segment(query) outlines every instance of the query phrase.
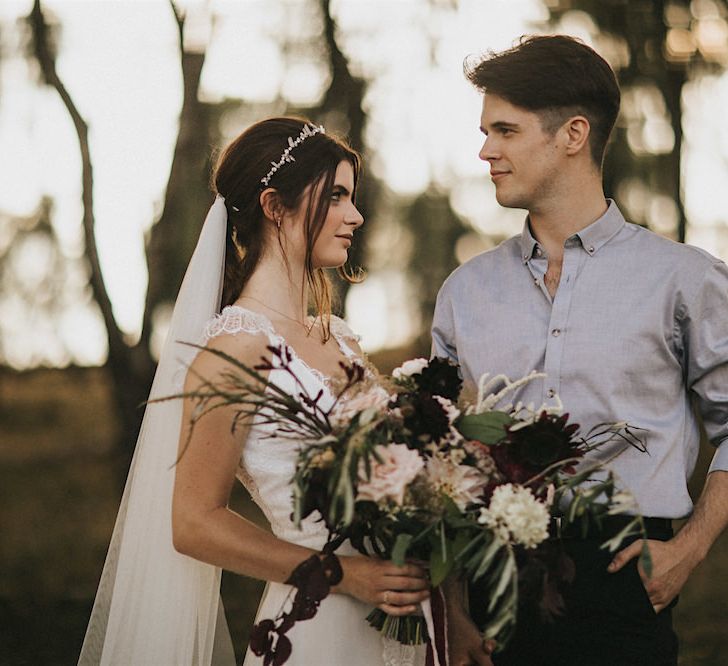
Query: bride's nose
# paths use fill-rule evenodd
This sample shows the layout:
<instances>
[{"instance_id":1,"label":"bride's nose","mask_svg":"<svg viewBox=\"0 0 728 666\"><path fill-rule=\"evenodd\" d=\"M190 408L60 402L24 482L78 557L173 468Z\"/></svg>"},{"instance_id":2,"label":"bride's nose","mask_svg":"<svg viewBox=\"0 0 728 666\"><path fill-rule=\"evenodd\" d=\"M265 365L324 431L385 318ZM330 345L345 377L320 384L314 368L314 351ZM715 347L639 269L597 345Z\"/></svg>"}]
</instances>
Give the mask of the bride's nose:
<instances>
[{"instance_id":1,"label":"bride's nose","mask_svg":"<svg viewBox=\"0 0 728 666\"><path fill-rule=\"evenodd\" d=\"M364 218L356 207L352 206L352 210L344 217L344 223L348 225L357 227L361 226L364 222Z\"/></svg>"}]
</instances>

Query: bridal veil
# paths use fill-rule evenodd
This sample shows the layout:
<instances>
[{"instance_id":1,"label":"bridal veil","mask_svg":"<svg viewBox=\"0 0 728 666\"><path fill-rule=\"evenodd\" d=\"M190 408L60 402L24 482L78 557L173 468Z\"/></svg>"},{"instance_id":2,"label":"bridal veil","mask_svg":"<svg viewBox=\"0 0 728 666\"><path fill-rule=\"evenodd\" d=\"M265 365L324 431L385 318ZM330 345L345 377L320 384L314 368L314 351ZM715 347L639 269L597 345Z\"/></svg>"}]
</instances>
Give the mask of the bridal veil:
<instances>
[{"instance_id":1,"label":"bridal veil","mask_svg":"<svg viewBox=\"0 0 728 666\"><path fill-rule=\"evenodd\" d=\"M78 666L211 666L233 666L235 659L219 595L221 570L176 552L172 543L171 503L182 415L182 400L172 400L147 405L80 657ZM167 338L163 348L150 393L150 399L173 395L181 390L187 368L197 351L179 342L201 342L205 325L219 309L223 283L227 213L223 198L218 196L209 211L176 301Z\"/></svg>"}]
</instances>

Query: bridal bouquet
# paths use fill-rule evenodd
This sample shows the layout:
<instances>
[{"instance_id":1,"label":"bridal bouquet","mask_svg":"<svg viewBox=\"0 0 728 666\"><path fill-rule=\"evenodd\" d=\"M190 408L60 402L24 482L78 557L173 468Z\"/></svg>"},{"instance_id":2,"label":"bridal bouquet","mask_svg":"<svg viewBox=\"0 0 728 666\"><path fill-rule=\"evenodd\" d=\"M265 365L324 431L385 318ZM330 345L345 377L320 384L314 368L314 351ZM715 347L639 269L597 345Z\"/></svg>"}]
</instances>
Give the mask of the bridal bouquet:
<instances>
[{"instance_id":1,"label":"bridal bouquet","mask_svg":"<svg viewBox=\"0 0 728 666\"><path fill-rule=\"evenodd\" d=\"M631 496L617 489L613 475L600 463L583 463L584 454L615 440L642 448L638 431L625 423L599 425L583 436L560 408L509 403L509 398L519 387L544 375L535 373L514 382L503 376L483 377L472 400L463 399L457 367L444 359L414 359L397 368L389 379L376 376L357 363L342 364L343 378L332 390L333 400L307 394L289 395L266 381L262 373L276 368L296 376L288 348L270 346L271 357L252 369L227 356L233 366L220 385L207 384L193 396L200 402L195 420L220 403L236 405L240 419L252 417L276 426L277 436L288 435L301 442L292 488L295 524L313 514L323 520L330 536L324 551L299 565L287 582L295 587L295 598L276 618L263 620L251 632L251 649L269 664L284 664L292 649L286 634L294 623L314 616L318 606L342 577L335 550L347 538L357 551L403 563L410 559L427 563L435 590L449 575L479 586L484 603L484 639L494 639L501 648L508 642L515 626L519 594L525 594L549 614L560 611L559 583L574 574L558 546L555 516L561 525L598 523L603 516L636 512ZM423 616L393 617L376 608L367 619L386 636L405 644L429 643L445 664L437 625ZM621 533L604 545L614 551L628 534L644 534L641 516L635 514ZM648 551L643 550L643 564L649 568Z\"/></svg>"}]
</instances>

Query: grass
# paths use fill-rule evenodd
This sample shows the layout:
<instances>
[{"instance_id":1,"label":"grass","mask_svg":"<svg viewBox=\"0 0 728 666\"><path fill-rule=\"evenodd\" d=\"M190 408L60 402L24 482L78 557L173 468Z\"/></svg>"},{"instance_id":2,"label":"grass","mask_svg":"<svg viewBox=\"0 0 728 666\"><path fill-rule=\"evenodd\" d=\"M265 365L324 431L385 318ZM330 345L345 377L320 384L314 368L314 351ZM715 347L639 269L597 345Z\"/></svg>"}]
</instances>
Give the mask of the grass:
<instances>
[{"instance_id":1,"label":"grass","mask_svg":"<svg viewBox=\"0 0 728 666\"><path fill-rule=\"evenodd\" d=\"M98 369L40 370L22 374L0 371L0 585L0 662L9 666L76 664L121 493L112 447L115 431L104 373ZM675 623L681 639L681 664L685 666L719 666L728 662L728 534L722 535L708 558L694 573L685 588L675 612ZM223 598L238 657L242 658L263 584L243 576L223 575ZM235 509L259 523L264 519L240 487L231 500ZM704 471L711 452L704 450L698 467Z\"/></svg>"}]
</instances>

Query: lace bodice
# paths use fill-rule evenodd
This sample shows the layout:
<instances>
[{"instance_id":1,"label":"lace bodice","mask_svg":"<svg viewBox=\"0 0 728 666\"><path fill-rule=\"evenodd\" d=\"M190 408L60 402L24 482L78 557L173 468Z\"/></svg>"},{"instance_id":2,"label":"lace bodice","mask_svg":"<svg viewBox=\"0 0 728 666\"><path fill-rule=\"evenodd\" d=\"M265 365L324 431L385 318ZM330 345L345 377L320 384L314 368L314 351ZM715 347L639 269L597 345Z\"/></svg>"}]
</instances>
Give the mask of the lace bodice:
<instances>
[{"instance_id":1,"label":"lace bodice","mask_svg":"<svg viewBox=\"0 0 728 666\"><path fill-rule=\"evenodd\" d=\"M242 452L237 476L266 516L275 535L285 540L317 549L324 545L327 534L322 522L317 522L318 515L310 515L299 530L292 522L291 480L293 476L300 442L276 436L274 425L261 423L257 418L251 427ZM271 345L286 345L285 339L276 332L271 322L265 315L237 306L229 306L207 324L204 342L223 334L235 335L241 334L266 335ZM291 367L303 386L297 385L289 373L274 369L269 373L269 381L290 394L297 395L303 390L312 398L324 388L320 403L323 408L330 406L334 398L329 388L330 378L306 363L288 346L293 359ZM345 340L358 340L345 322L337 317L331 316L331 332L343 354L349 359L357 356Z\"/></svg>"}]
</instances>

